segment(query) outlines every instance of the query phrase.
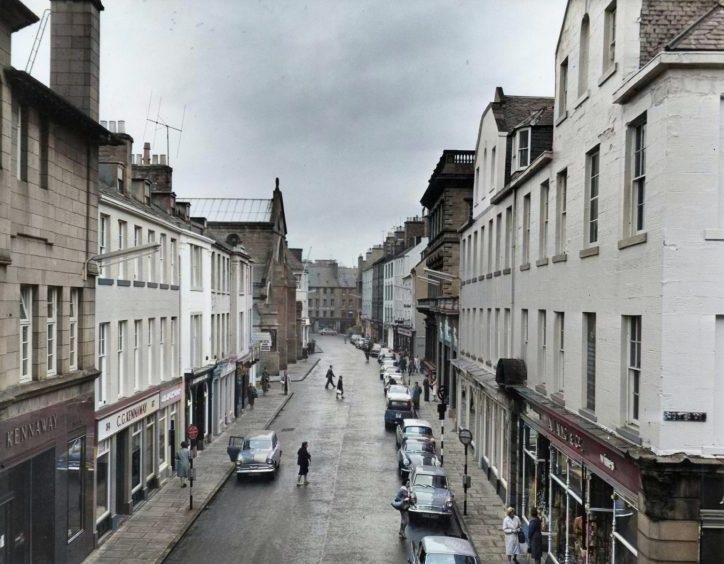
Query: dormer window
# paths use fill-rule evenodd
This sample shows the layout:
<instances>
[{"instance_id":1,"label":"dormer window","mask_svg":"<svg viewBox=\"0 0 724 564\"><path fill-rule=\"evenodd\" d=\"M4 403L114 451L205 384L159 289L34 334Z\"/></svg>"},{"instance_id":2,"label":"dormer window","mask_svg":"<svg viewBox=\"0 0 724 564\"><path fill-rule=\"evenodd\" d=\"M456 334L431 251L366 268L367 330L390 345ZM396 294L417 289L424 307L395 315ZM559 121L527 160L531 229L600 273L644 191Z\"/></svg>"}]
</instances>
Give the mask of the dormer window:
<instances>
[{"instance_id":1,"label":"dormer window","mask_svg":"<svg viewBox=\"0 0 724 564\"><path fill-rule=\"evenodd\" d=\"M517 147L517 169L522 169L528 167L530 163L530 129L523 129L517 132L517 139L516 143Z\"/></svg>"},{"instance_id":2,"label":"dormer window","mask_svg":"<svg viewBox=\"0 0 724 564\"><path fill-rule=\"evenodd\" d=\"M151 193L150 184L146 183L144 186L144 202L147 206L151 204Z\"/></svg>"}]
</instances>

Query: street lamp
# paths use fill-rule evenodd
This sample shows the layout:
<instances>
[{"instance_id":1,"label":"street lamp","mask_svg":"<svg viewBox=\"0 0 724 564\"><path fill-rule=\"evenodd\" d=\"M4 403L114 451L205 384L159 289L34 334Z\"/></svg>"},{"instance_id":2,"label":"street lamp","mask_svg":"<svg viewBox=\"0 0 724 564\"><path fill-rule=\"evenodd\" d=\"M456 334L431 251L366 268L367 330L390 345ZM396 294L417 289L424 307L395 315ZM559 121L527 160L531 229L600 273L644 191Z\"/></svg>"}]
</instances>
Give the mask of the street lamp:
<instances>
[{"instance_id":1,"label":"street lamp","mask_svg":"<svg viewBox=\"0 0 724 564\"><path fill-rule=\"evenodd\" d=\"M472 434L470 430L462 427L459 431L458 435L460 442L465 446L464 453L465 454L463 484L464 494L463 515L467 517L467 491L470 486L470 478L468 474L468 446L472 441Z\"/></svg>"}]
</instances>

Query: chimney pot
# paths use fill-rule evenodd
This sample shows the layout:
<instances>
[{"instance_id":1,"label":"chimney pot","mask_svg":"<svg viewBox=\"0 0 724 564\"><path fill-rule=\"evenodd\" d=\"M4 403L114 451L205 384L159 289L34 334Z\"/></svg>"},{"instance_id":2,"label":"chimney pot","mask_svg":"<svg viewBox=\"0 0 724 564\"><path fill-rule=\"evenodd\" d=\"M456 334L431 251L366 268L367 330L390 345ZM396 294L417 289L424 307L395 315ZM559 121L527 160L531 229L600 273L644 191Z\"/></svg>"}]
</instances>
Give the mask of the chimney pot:
<instances>
[{"instance_id":1,"label":"chimney pot","mask_svg":"<svg viewBox=\"0 0 724 564\"><path fill-rule=\"evenodd\" d=\"M158 163L158 156L157 154L153 154L152 157L152 164L157 165Z\"/></svg>"},{"instance_id":2,"label":"chimney pot","mask_svg":"<svg viewBox=\"0 0 724 564\"><path fill-rule=\"evenodd\" d=\"M119 120L117 123L118 134L119 133L126 133L125 124L125 120Z\"/></svg>"},{"instance_id":3,"label":"chimney pot","mask_svg":"<svg viewBox=\"0 0 724 564\"><path fill-rule=\"evenodd\" d=\"M162 154L160 155L159 156L161 165L166 165L167 163L167 156L168 155Z\"/></svg>"},{"instance_id":4,"label":"chimney pot","mask_svg":"<svg viewBox=\"0 0 724 564\"><path fill-rule=\"evenodd\" d=\"M116 131L116 121L109 121L109 131L111 131L113 133L117 132Z\"/></svg>"}]
</instances>

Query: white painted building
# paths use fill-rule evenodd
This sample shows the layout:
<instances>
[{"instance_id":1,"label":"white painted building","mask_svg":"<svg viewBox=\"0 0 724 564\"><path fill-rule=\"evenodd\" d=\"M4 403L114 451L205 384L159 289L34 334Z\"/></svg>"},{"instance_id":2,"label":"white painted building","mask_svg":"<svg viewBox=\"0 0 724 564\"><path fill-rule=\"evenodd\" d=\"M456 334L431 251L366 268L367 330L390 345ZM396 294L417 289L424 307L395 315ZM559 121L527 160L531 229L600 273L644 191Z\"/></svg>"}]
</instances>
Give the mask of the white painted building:
<instances>
[{"instance_id":1,"label":"white painted building","mask_svg":"<svg viewBox=\"0 0 724 564\"><path fill-rule=\"evenodd\" d=\"M384 342L386 347L394 348L394 307L395 297L394 293L395 279L395 275L394 270L395 262L394 258L391 258L383 264L383 320Z\"/></svg>"},{"instance_id":2,"label":"white painted building","mask_svg":"<svg viewBox=\"0 0 724 564\"><path fill-rule=\"evenodd\" d=\"M424 356L425 339L424 324L424 317L415 307L416 302L415 291L411 270L421 261L422 251L427 247L427 237L421 237L418 243L397 255L394 259L393 276L393 295L394 345L397 350L405 351L420 358Z\"/></svg>"},{"instance_id":3,"label":"white painted building","mask_svg":"<svg viewBox=\"0 0 724 564\"><path fill-rule=\"evenodd\" d=\"M371 267L362 272L362 320L370 320L372 317L372 299L373 277L373 268Z\"/></svg>"},{"instance_id":4,"label":"white painted building","mask_svg":"<svg viewBox=\"0 0 724 564\"><path fill-rule=\"evenodd\" d=\"M580 562L582 544L569 535L569 523L584 518L588 562L660 562L665 551L667 562L718 562L724 542L720 501L724 498L724 379L724 296L719 290L724 262L723 227L724 113L724 43L714 32L724 25L724 8L718 2L624 1L569 1L556 53L556 88L552 148L534 144L534 133L548 124L547 116L530 114L495 131L495 120L483 115L477 151L474 219L462 235L461 349L458 424L474 429L476 459L488 469L506 501L514 504L525 519L536 505L551 525L548 547L555 562ZM527 368L527 386L504 389L494 384L493 369L501 358L522 358ZM510 383L522 383L512 362L498 366Z\"/></svg>"}]
</instances>

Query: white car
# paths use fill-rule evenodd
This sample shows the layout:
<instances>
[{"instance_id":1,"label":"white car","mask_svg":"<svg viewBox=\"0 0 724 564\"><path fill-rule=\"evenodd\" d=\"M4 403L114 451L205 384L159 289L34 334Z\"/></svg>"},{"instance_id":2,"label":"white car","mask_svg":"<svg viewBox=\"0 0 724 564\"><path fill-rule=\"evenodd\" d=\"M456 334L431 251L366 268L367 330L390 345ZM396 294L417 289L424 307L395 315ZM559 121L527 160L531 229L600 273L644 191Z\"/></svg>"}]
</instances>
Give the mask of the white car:
<instances>
[{"instance_id":1,"label":"white car","mask_svg":"<svg viewBox=\"0 0 724 564\"><path fill-rule=\"evenodd\" d=\"M481 564L477 556L474 549L469 541L458 538L443 536L425 536L414 549L414 553L412 559L408 559L409 564L429 564L443 562L451 562L457 564Z\"/></svg>"},{"instance_id":2,"label":"white car","mask_svg":"<svg viewBox=\"0 0 724 564\"><path fill-rule=\"evenodd\" d=\"M337 331L333 329L325 328L324 328L319 331L320 336L321 335L336 335L337 333Z\"/></svg>"}]
</instances>

